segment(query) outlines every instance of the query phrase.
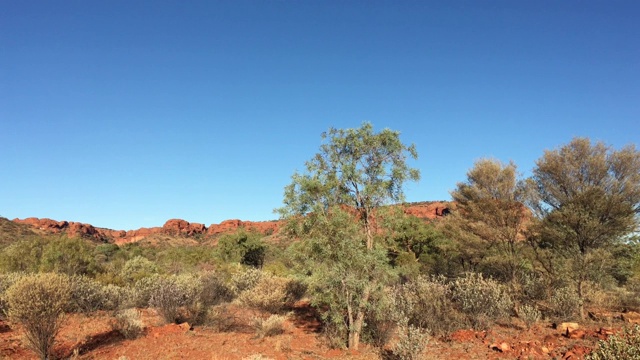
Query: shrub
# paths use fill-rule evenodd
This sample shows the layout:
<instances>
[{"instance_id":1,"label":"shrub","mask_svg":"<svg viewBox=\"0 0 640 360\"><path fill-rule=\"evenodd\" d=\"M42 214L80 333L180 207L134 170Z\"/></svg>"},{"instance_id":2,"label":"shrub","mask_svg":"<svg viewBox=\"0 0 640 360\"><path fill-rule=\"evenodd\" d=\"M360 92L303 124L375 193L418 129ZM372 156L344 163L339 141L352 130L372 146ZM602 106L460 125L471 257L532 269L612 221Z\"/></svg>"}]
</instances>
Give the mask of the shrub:
<instances>
[{"instance_id":1,"label":"shrub","mask_svg":"<svg viewBox=\"0 0 640 360\"><path fill-rule=\"evenodd\" d=\"M149 306L149 303L152 293L154 293L159 286L162 278L160 275L154 274L154 275L147 277L142 278L136 281L134 285L131 289L132 301L134 307L145 308Z\"/></svg>"},{"instance_id":2,"label":"shrub","mask_svg":"<svg viewBox=\"0 0 640 360\"><path fill-rule=\"evenodd\" d=\"M413 360L420 359L429 337L423 329L408 324L408 319L403 319L398 327L398 340L393 349L393 355L400 360Z\"/></svg>"},{"instance_id":3,"label":"shrub","mask_svg":"<svg viewBox=\"0 0 640 360\"><path fill-rule=\"evenodd\" d=\"M158 266L153 262L142 256L136 256L125 263L120 273L123 278L130 283L133 283L139 280L152 275L158 273Z\"/></svg>"},{"instance_id":4,"label":"shrub","mask_svg":"<svg viewBox=\"0 0 640 360\"><path fill-rule=\"evenodd\" d=\"M144 328L140 313L137 309L129 308L130 309L121 310L115 313L114 319L111 324L113 330L116 330L126 338L129 339L133 339L140 335Z\"/></svg>"},{"instance_id":5,"label":"shrub","mask_svg":"<svg viewBox=\"0 0 640 360\"><path fill-rule=\"evenodd\" d=\"M30 348L36 352L41 359L47 359L51 352L55 338L61 326L65 308L69 307L71 287L67 276L50 273L44 273L26 276L15 283L6 291L6 298L9 308L8 315L11 320L21 323L24 327L27 342Z\"/></svg>"},{"instance_id":6,"label":"shrub","mask_svg":"<svg viewBox=\"0 0 640 360\"><path fill-rule=\"evenodd\" d=\"M273 336L278 335L284 333L284 323L288 317L285 315L271 315L269 318L265 319L259 317L253 318L253 325L256 332L256 336L260 338Z\"/></svg>"},{"instance_id":7,"label":"shrub","mask_svg":"<svg viewBox=\"0 0 640 360\"><path fill-rule=\"evenodd\" d=\"M222 332L226 332L232 330L236 323L236 320L232 313L229 311L227 303L222 305L213 306L208 309L205 320L205 324L210 327L215 331Z\"/></svg>"},{"instance_id":8,"label":"shrub","mask_svg":"<svg viewBox=\"0 0 640 360\"><path fill-rule=\"evenodd\" d=\"M6 298L6 290L19 280L27 274L21 273L2 273L0 276L0 316L5 316L8 310L8 306Z\"/></svg>"},{"instance_id":9,"label":"shrub","mask_svg":"<svg viewBox=\"0 0 640 360\"><path fill-rule=\"evenodd\" d=\"M585 360L604 360L627 359L640 359L640 326L636 325L635 327L625 329L624 334L610 336L607 340L600 341L597 348L591 353L585 356Z\"/></svg>"},{"instance_id":10,"label":"shrub","mask_svg":"<svg viewBox=\"0 0 640 360\"><path fill-rule=\"evenodd\" d=\"M573 288L569 287L563 287L556 290L550 300L553 309L554 315L564 320L572 319L577 315L578 311L581 301L577 293Z\"/></svg>"},{"instance_id":11,"label":"shrub","mask_svg":"<svg viewBox=\"0 0 640 360\"><path fill-rule=\"evenodd\" d=\"M454 301L461 311L466 314L472 325L475 329L487 327L493 320L507 317L513 307L513 302L505 286L490 278L484 278L482 274L474 273L466 273L463 277L456 279L452 284L452 296Z\"/></svg>"},{"instance_id":12,"label":"shrub","mask_svg":"<svg viewBox=\"0 0 640 360\"><path fill-rule=\"evenodd\" d=\"M111 284L103 285L102 291L103 297L103 310L114 310L122 308L128 308L134 306L136 302L135 300L136 292L132 289L127 287L123 287Z\"/></svg>"},{"instance_id":13,"label":"shrub","mask_svg":"<svg viewBox=\"0 0 640 360\"><path fill-rule=\"evenodd\" d=\"M519 318L523 320L528 328L535 323L539 321L542 317L541 313L534 305L524 304L517 309L517 314Z\"/></svg>"},{"instance_id":14,"label":"shrub","mask_svg":"<svg viewBox=\"0 0 640 360\"><path fill-rule=\"evenodd\" d=\"M398 319L406 317L409 325L430 331L432 335L442 335L466 326L466 319L456 308L452 299L453 295L451 287L443 277L431 278L420 276L413 281L394 288L395 296L393 296L395 305L394 307L398 313Z\"/></svg>"},{"instance_id":15,"label":"shrub","mask_svg":"<svg viewBox=\"0 0 640 360\"><path fill-rule=\"evenodd\" d=\"M257 285L250 290L243 291L238 298L239 302L245 306L273 313L277 313L283 309L287 301L287 288L289 281L288 279L269 275L263 275Z\"/></svg>"},{"instance_id":16,"label":"shrub","mask_svg":"<svg viewBox=\"0 0 640 360\"><path fill-rule=\"evenodd\" d=\"M201 301L204 306L218 305L218 304L231 301L235 295L233 290L223 281L219 275L213 272L209 272L202 274L200 278L202 283Z\"/></svg>"},{"instance_id":17,"label":"shrub","mask_svg":"<svg viewBox=\"0 0 640 360\"><path fill-rule=\"evenodd\" d=\"M178 323L185 321L198 321L203 309L199 301L202 288L199 278L191 275L178 275L158 278L157 286L153 288L149 301L149 305L155 308L165 321L171 323L175 322Z\"/></svg>"},{"instance_id":18,"label":"shrub","mask_svg":"<svg viewBox=\"0 0 640 360\"><path fill-rule=\"evenodd\" d=\"M74 275L70 277L71 293L71 299L69 311L75 312L88 313L103 309L105 308L106 301L105 294L103 290L103 286L99 283L85 276Z\"/></svg>"},{"instance_id":19,"label":"shrub","mask_svg":"<svg viewBox=\"0 0 640 360\"><path fill-rule=\"evenodd\" d=\"M260 280L263 274L261 270L251 268L244 271L236 274L232 276L231 281L231 287L235 293L237 295L256 286Z\"/></svg>"}]
</instances>

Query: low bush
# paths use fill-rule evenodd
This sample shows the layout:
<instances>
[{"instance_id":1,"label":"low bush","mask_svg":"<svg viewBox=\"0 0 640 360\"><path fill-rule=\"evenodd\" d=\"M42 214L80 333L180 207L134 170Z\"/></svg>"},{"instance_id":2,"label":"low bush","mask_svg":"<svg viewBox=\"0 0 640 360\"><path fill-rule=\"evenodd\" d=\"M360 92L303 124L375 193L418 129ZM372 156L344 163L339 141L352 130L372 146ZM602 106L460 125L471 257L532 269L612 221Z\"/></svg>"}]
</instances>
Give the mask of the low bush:
<instances>
[{"instance_id":1,"label":"low bush","mask_svg":"<svg viewBox=\"0 0 640 360\"><path fill-rule=\"evenodd\" d=\"M127 339L133 339L137 337L141 334L144 329L144 327L139 310L132 308L123 310L117 311L111 324L113 330L117 331Z\"/></svg>"},{"instance_id":2,"label":"low bush","mask_svg":"<svg viewBox=\"0 0 640 360\"><path fill-rule=\"evenodd\" d=\"M550 300L551 306L553 310L553 315L563 320L571 320L577 316L579 307L581 301L575 289L568 287L563 287L554 291L554 292Z\"/></svg>"},{"instance_id":3,"label":"low bush","mask_svg":"<svg viewBox=\"0 0 640 360\"><path fill-rule=\"evenodd\" d=\"M482 274L474 273L466 273L464 276L453 281L451 285L452 297L457 306L462 312L466 314L472 326L477 329L486 328L495 320L504 318L508 316L513 308L513 302L506 287L498 282L490 278L484 278Z\"/></svg>"},{"instance_id":4,"label":"low bush","mask_svg":"<svg viewBox=\"0 0 640 360\"><path fill-rule=\"evenodd\" d=\"M285 315L272 315L265 319L259 317L253 318L253 326L256 332L256 336L260 338L273 336L278 335L284 333L284 323L288 317Z\"/></svg>"},{"instance_id":5,"label":"low bush","mask_svg":"<svg viewBox=\"0 0 640 360\"><path fill-rule=\"evenodd\" d=\"M149 301L150 306L156 308L158 312L167 323L178 323L186 321L192 322L197 322L203 313L203 307L199 301L202 288L202 284L198 277L190 275L179 275L175 276L159 277L155 286L153 287Z\"/></svg>"},{"instance_id":6,"label":"low bush","mask_svg":"<svg viewBox=\"0 0 640 360\"><path fill-rule=\"evenodd\" d=\"M238 301L245 306L256 309L273 313L277 313L285 307L287 300L287 287L289 283L288 279L265 274L261 278L259 282L251 290L246 290L239 295Z\"/></svg>"},{"instance_id":7,"label":"low bush","mask_svg":"<svg viewBox=\"0 0 640 360\"><path fill-rule=\"evenodd\" d=\"M69 306L71 295L71 286L68 276L51 273L42 273L23 277L6 290L6 299L8 306L8 314L10 319L23 325L27 342L30 348L35 351L41 359L49 359L55 338L61 326L65 309Z\"/></svg>"},{"instance_id":8,"label":"low bush","mask_svg":"<svg viewBox=\"0 0 640 360\"><path fill-rule=\"evenodd\" d=\"M525 322L528 329L535 323L541 320L542 316L541 312L534 305L526 304L522 304L517 310L517 314L519 318Z\"/></svg>"},{"instance_id":9,"label":"low bush","mask_svg":"<svg viewBox=\"0 0 640 360\"><path fill-rule=\"evenodd\" d=\"M89 313L104 309L107 301L101 284L85 276L78 275L70 276L71 294L71 299L69 311L72 312Z\"/></svg>"},{"instance_id":10,"label":"low bush","mask_svg":"<svg viewBox=\"0 0 640 360\"><path fill-rule=\"evenodd\" d=\"M233 289L225 283L220 275L214 272L205 272L200 277L202 284L201 301L204 306L210 306L232 301L235 296Z\"/></svg>"},{"instance_id":11,"label":"low bush","mask_svg":"<svg viewBox=\"0 0 640 360\"><path fill-rule=\"evenodd\" d=\"M453 301L453 295L451 284L447 283L444 278L440 277L429 278L421 276L412 281L395 288L395 295L393 296L395 304L394 309L399 312L398 319L405 317L407 318L408 325L428 330L432 335L442 335L467 326L467 321L465 317L456 307L456 305Z\"/></svg>"},{"instance_id":12,"label":"low bush","mask_svg":"<svg viewBox=\"0 0 640 360\"><path fill-rule=\"evenodd\" d=\"M632 328L628 328L621 334L611 336L606 340L600 341L597 348L591 353L585 356L585 360L603 360L630 359L636 360L640 358L640 326L637 325Z\"/></svg>"},{"instance_id":13,"label":"low bush","mask_svg":"<svg viewBox=\"0 0 640 360\"><path fill-rule=\"evenodd\" d=\"M1 273L0 276L0 317L4 317L7 313L8 309L8 304L6 298L6 290L12 286L15 283L26 275L25 273Z\"/></svg>"},{"instance_id":14,"label":"low bush","mask_svg":"<svg viewBox=\"0 0 640 360\"><path fill-rule=\"evenodd\" d=\"M393 349L393 353L394 357L400 360L413 360L422 359L422 353L423 353L428 341L428 336L425 330L408 324L407 319L403 319L398 326L398 340Z\"/></svg>"},{"instance_id":15,"label":"low bush","mask_svg":"<svg viewBox=\"0 0 640 360\"><path fill-rule=\"evenodd\" d=\"M231 288L237 296L243 292L251 289L256 286L259 282L264 272L254 268L250 268L246 270L235 274L231 277Z\"/></svg>"},{"instance_id":16,"label":"low bush","mask_svg":"<svg viewBox=\"0 0 640 360\"><path fill-rule=\"evenodd\" d=\"M204 324L211 328L215 331L222 332L227 332L233 330L236 324L236 319L230 311L227 304L223 304L221 305L213 306L208 309L205 319Z\"/></svg>"}]
</instances>

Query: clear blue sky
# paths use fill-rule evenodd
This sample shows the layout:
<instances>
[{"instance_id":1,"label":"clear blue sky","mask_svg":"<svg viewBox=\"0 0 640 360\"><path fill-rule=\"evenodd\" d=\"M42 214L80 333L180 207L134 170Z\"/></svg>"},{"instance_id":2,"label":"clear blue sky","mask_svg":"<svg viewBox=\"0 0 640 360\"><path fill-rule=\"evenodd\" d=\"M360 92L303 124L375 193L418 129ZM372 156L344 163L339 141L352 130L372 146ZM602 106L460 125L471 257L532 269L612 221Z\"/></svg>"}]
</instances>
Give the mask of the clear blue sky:
<instances>
[{"instance_id":1,"label":"clear blue sky","mask_svg":"<svg viewBox=\"0 0 640 360\"><path fill-rule=\"evenodd\" d=\"M640 2L636 1L300 1L20 1L0 0L0 217L42 217L83 222L114 229L160 226L171 217L209 225L226 219L265 220L277 218L271 211L282 204L283 187L290 182L290 176L318 151L321 133L330 127L349 128L370 120L376 129L389 128L400 131L403 142L416 144L421 158L410 164L422 171L422 181L407 187L407 201L450 199L449 192L479 157L514 160L524 174L528 174L544 150L558 147L581 135L618 147L640 141Z\"/></svg>"}]
</instances>

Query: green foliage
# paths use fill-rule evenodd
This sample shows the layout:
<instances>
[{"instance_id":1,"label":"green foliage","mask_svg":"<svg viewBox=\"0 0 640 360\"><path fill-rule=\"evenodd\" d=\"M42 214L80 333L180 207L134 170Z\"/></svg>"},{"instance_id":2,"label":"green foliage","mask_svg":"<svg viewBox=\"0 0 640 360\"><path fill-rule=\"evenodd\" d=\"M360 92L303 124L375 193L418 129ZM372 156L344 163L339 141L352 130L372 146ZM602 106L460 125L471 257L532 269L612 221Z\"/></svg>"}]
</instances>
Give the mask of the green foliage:
<instances>
[{"instance_id":1,"label":"green foliage","mask_svg":"<svg viewBox=\"0 0 640 360\"><path fill-rule=\"evenodd\" d=\"M248 232L241 230L235 233L223 235L219 240L216 251L218 256L222 261L238 263L259 268L263 266L267 248L266 244L261 239L263 235L256 233Z\"/></svg>"},{"instance_id":2,"label":"green foliage","mask_svg":"<svg viewBox=\"0 0 640 360\"><path fill-rule=\"evenodd\" d=\"M0 270L4 272L37 272L40 268L40 260L42 256L43 249L46 244L46 240L42 238L28 238L30 239L19 240L2 249L0 253Z\"/></svg>"},{"instance_id":3,"label":"green foliage","mask_svg":"<svg viewBox=\"0 0 640 360\"><path fill-rule=\"evenodd\" d=\"M231 279L231 287L236 295L254 288L260 281L264 273L260 269L250 268L243 271L239 272L233 275Z\"/></svg>"},{"instance_id":4,"label":"green foliage","mask_svg":"<svg viewBox=\"0 0 640 360\"><path fill-rule=\"evenodd\" d=\"M395 208L383 208L378 210L377 215L381 220L383 232L383 240L392 257L392 265L397 268L400 274L407 278L415 277L420 273L435 271L440 253L439 244L446 241L444 235L432 224L412 215L406 215L401 207Z\"/></svg>"},{"instance_id":5,"label":"green foliage","mask_svg":"<svg viewBox=\"0 0 640 360\"><path fill-rule=\"evenodd\" d=\"M585 356L585 360L615 360L619 359L632 360L636 360L640 359L640 326L637 325L632 328L626 328L623 333L611 336L606 340L602 340L598 343L598 347L591 353Z\"/></svg>"},{"instance_id":6,"label":"green foliage","mask_svg":"<svg viewBox=\"0 0 640 360\"><path fill-rule=\"evenodd\" d=\"M456 239L459 245L459 259L469 265L467 270L480 271L500 278L506 281L514 282L522 265L526 225L530 218L529 212L523 203L529 198L526 184L517 178L516 164L510 163L505 165L496 160L483 159L476 162L467 174L467 182L458 183L456 189L450 193L457 206L446 219L443 228L450 237Z\"/></svg>"},{"instance_id":7,"label":"green foliage","mask_svg":"<svg viewBox=\"0 0 640 360\"><path fill-rule=\"evenodd\" d=\"M69 312L75 312L90 313L95 311L104 309L108 304L108 300L105 295L102 284L85 276L74 275L69 278L70 286L70 307L68 308Z\"/></svg>"},{"instance_id":8,"label":"green foliage","mask_svg":"<svg viewBox=\"0 0 640 360\"><path fill-rule=\"evenodd\" d=\"M23 277L6 290L6 298L9 308L8 314L10 319L23 325L28 345L34 350L41 359L49 359L55 338L60 328L65 309L69 306L70 294L70 284L67 276L50 273L43 273Z\"/></svg>"},{"instance_id":9,"label":"green foliage","mask_svg":"<svg viewBox=\"0 0 640 360\"><path fill-rule=\"evenodd\" d=\"M295 238L304 238L304 243L298 249L305 268L304 273L309 274L310 291L315 305L324 309L325 327L336 334L348 333L348 347L357 350L365 320L366 310L370 305L373 293L382 289L384 284L392 278L386 257L386 250L374 242L373 210L383 205L404 200L403 183L419 180L419 171L408 166L406 162L408 157L418 158L414 145L406 146L400 140L398 132L386 129L374 134L372 124L365 123L358 129L331 129L322 135L323 142L318 153L306 163L306 174L294 173L291 184L285 188L284 206L277 210L283 218L288 219L288 234Z\"/></svg>"},{"instance_id":10,"label":"green foliage","mask_svg":"<svg viewBox=\"0 0 640 360\"><path fill-rule=\"evenodd\" d=\"M405 319L400 321L398 328L398 340L393 349L393 355L400 360L415 360L424 358L422 354L428 342L428 335L424 329L408 324L407 320Z\"/></svg>"},{"instance_id":11,"label":"green foliage","mask_svg":"<svg viewBox=\"0 0 640 360\"><path fill-rule=\"evenodd\" d=\"M298 300L305 288L299 282L282 277L275 276L268 274L263 274L259 281L254 287L239 294L238 300L242 304L248 307L253 308L272 313L277 313L281 311L287 306L292 305L294 301Z\"/></svg>"},{"instance_id":12,"label":"green foliage","mask_svg":"<svg viewBox=\"0 0 640 360\"><path fill-rule=\"evenodd\" d=\"M203 306L212 306L231 301L236 295L232 287L225 283L220 274L213 272L205 272L200 275L200 280L202 284L201 298L200 300Z\"/></svg>"},{"instance_id":13,"label":"green foliage","mask_svg":"<svg viewBox=\"0 0 640 360\"><path fill-rule=\"evenodd\" d=\"M141 318L140 311L133 308L121 310L115 313L113 321L111 323L112 329L117 331L123 336L127 339L135 339L142 333L144 329L144 325Z\"/></svg>"},{"instance_id":14,"label":"green foliage","mask_svg":"<svg viewBox=\"0 0 640 360\"><path fill-rule=\"evenodd\" d=\"M95 246L87 240L80 238L66 238L64 237L57 240L51 241L47 243L43 250L41 260L40 270L44 272L56 272L71 275L90 275L95 274L98 270L94 255Z\"/></svg>"},{"instance_id":15,"label":"green foliage","mask_svg":"<svg viewBox=\"0 0 640 360\"><path fill-rule=\"evenodd\" d=\"M157 277L154 278L156 282L152 287L149 300L149 305L157 309L158 312L167 323L180 323L186 321L197 322L202 314L203 309L200 301L202 289L202 283L198 277L190 275L173 275L175 276Z\"/></svg>"},{"instance_id":16,"label":"green foliage","mask_svg":"<svg viewBox=\"0 0 640 360\"><path fill-rule=\"evenodd\" d=\"M464 277L458 278L451 283L452 297L459 309L466 314L472 325L475 329L486 328L494 320L504 318L508 316L513 308L513 302L506 287L493 279L488 278L484 278L482 274L472 273L467 273Z\"/></svg>"},{"instance_id":17,"label":"green foliage","mask_svg":"<svg viewBox=\"0 0 640 360\"><path fill-rule=\"evenodd\" d=\"M6 290L19 280L23 278L27 274L23 273L0 273L0 316L6 315L8 311L8 305L6 295Z\"/></svg>"},{"instance_id":18,"label":"green foliage","mask_svg":"<svg viewBox=\"0 0 640 360\"><path fill-rule=\"evenodd\" d=\"M536 249L540 265L552 276L560 278L570 276L580 299L584 299L583 284L595 275L611 273L614 267L603 262L603 253L611 251L615 244L637 230L640 207L640 153L632 145L616 151L601 143L592 144L587 138L575 138L568 144L556 150L548 151L537 161L531 182L537 193L537 198L531 204L540 220L531 239ZM580 315L584 318L584 308L580 303ZM603 265L610 268L603 272ZM596 256L594 251L600 251Z\"/></svg>"},{"instance_id":19,"label":"green foliage","mask_svg":"<svg viewBox=\"0 0 640 360\"><path fill-rule=\"evenodd\" d=\"M409 282L395 287L393 293L393 310L397 313L396 320L405 319L408 325L424 329L435 336L441 336L466 326L467 321L464 315L458 310L457 305L453 300L453 291L450 283L446 282L443 277L429 277L421 276Z\"/></svg>"},{"instance_id":20,"label":"green foliage","mask_svg":"<svg viewBox=\"0 0 640 360\"><path fill-rule=\"evenodd\" d=\"M132 283L144 278L152 275L158 273L158 266L153 262L142 256L136 256L125 263L120 273L120 274L127 282Z\"/></svg>"},{"instance_id":21,"label":"green foliage","mask_svg":"<svg viewBox=\"0 0 640 360\"><path fill-rule=\"evenodd\" d=\"M295 246L298 252L297 264L301 273L308 274L309 292L312 298L312 304L322 311L322 315L325 322L325 328L346 340L347 334L351 341L349 347L354 346L353 337L359 338L367 308L371 306L371 301L373 294L382 291L384 284L391 282L394 274L388 262L386 249L376 245L373 249L367 249L364 235L359 225L350 214L337 208L333 208L329 217L309 215L305 220L314 222L312 236Z\"/></svg>"},{"instance_id":22,"label":"green foliage","mask_svg":"<svg viewBox=\"0 0 640 360\"><path fill-rule=\"evenodd\" d=\"M528 328L535 323L542 319L542 313L538 310L536 306L529 304L522 304L517 310L517 314L519 318L523 320Z\"/></svg>"},{"instance_id":23,"label":"green foliage","mask_svg":"<svg viewBox=\"0 0 640 360\"><path fill-rule=\"evenodd\" d=\"M576 290L572 287L566 286L568 287L562 287L555 290L550 300L554 315L562 320L573 320L578 313L582 299L578 295Z\"/></svg>"},{"instance_id":24,"label":"green foliage","mask_svg":"<svg viewBox=\"0 0 640 360\"><path fill-rule=\"evenodd\" d=\"M253 318L253 326L256 332L256 336L260 338L269 337L277 335L284 333L284 323L288 317L285 315L275 315L271 315L266 319L259 317Z\"/></svg>"}]
</instances>

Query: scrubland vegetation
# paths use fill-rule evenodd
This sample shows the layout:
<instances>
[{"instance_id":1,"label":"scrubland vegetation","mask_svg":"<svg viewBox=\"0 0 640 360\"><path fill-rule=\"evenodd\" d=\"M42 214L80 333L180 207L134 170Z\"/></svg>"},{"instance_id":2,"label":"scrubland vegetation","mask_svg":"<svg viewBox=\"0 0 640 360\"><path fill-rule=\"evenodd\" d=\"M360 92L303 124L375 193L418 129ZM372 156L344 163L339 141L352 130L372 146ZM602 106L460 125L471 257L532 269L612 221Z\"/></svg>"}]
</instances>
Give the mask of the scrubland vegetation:
<instances>
[{"instance_id":1,"label":"scrubland vegetation","mask_svg":"<svg viewBox=\"0 0 640 360\"><path fill-rule=\"evenodd\" d=\"M640 153L632 146L617 150L581 137L543 154L529 178L519 178L516 165L491 159L480 159L453 191L450 215L429 223L402 212L404 183L419 180L420 174L406 160L417 157L416 148L402 144L398 133L387 129L376 134L368 123L357 129L331 129L323 135L324 145L285 189L284 206L276 211L287 224L280 233L266 236L245 231L219 236L214 247L206 242L196 246L146 246L132 243L124 246L21 232L13 241L7 231L0 252L0 305L7 320L22 324L28 345L43 359L48 359L60 324L66 313L108 311L113 313L113 327L127 338L139 336L144 328L137 309L154 308L167 323L185 323L228 332L233 326L227 306L239 306L256 312L253 324L257 336L264 337L280 334L293 304L306 297L316 309L327 345L357 349L362 341L385 350L386 356L402 359L419 359L429 339L467 328L482 329L518 317L527 328L543 320L554 322L586 319L591 311L640 311L640 244L638 234L638 215L640 211ZM639 330L631 328L601 344L590 356L594 359L638 358Z\"/></svg>"}]
</instances>

